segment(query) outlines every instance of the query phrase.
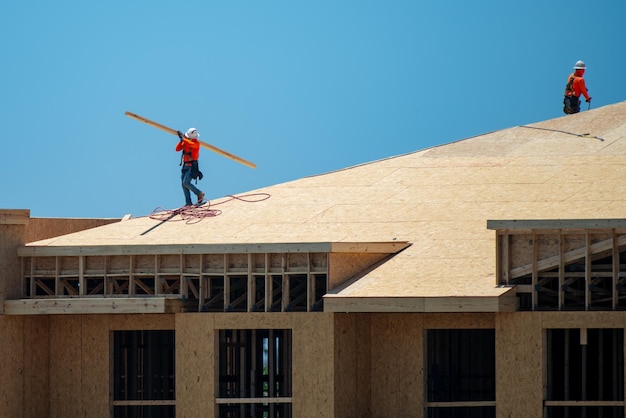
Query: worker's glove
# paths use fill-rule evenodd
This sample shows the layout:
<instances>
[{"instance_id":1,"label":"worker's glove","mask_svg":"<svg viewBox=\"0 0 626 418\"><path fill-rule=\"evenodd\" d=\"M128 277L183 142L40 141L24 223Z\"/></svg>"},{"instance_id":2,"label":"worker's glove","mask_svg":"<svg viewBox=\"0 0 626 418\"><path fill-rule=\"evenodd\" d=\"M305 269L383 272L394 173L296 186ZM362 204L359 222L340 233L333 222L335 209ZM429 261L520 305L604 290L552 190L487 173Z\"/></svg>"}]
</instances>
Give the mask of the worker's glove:
<instances>
[{"instance_id":1,"label":"worker's glove","mask_svg":"<svg viewBox=\"0 0 626 418\"><path fill-rule=\"evenodd\" d=\"M591 101L591 97L590 97L584 101L588 102L586 103L589 103Z\"/></svg>"},{"instance_id":2,"label":"worker's glove","mask_svg":"<svg viewBox=\"0 0 626 418\"><path fill-rule=\"evenodd\" d=\"M182 141L183 139L183 135L181 131L177 131L177 134L180 140Z\"/></svg>"}]
</instances>

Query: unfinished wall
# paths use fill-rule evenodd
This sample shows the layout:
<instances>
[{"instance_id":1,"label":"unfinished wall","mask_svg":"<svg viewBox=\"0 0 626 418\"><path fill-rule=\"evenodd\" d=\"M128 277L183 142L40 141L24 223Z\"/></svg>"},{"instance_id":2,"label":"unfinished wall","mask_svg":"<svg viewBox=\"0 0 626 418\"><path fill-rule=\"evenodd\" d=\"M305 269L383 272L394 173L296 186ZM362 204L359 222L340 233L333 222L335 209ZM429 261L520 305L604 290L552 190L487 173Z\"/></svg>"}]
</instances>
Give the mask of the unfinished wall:
<instances>
[{"instance_id":1,"label":"unfinished wall","mask_svg":"<svg viewBox=\"0 0 626 418\"><path fill-rule=\"evenodd\" d=\"M292 329L292 397L293 417L332 417L334 406L333 375L333 314L315 313L182 313L176 315L176 375L177 417L192 418L210 418L216 416L215 400L217 389L215 384L217 363L215 336L218 329Z\"/></svg>"},{"instance_id":2,"label":"unfinished wall","mask_svg":"<svg viewBox=\"0 0 626 418\"><path fill-rule=\"evenodd\" d=\"M59 236L93 228L104 225L121 221L117 218L109 219L57 218L30 218L26 231L24 239L26 243L37 241Z\"/></svg>"},{"instance_id":3,"label":"unfinished wall","mask_svg":"<svg viewBox=\"0 0 626 418\"><path fill-rule=\"evenodd\" d=\"M151 315L98 315L0 316L0 367L4 374L0 382L0 417L50 418L76 416L92 418L109 416L110 403L111 331L175 329L176 333L176 391L177 417L193 418L215 417L216 377L217 357L215 353L217 329L292 329L292 401L294 417L385 418L392 416L423 418L425 402L424 336L427 329L495 329L496 359L496 412L498 417L541 417L543 401L543 337L545 328L625 328L626 312L519 312L514 313L453 314L375 313L344 314L334 313L190 313Z\"/></svg>"},{"instance_id":4,"label":"unfinished wall","mask_svg":"<svg viewBox=\"0 0 626 418\"><path fill-rule=\"evenodd\" d=\"M174 315L165 314L163 315L58 315L48 316L49 320L49 415L32 415L33 418L40 418L48 416L52 418L62 418L78 416L88 418L100 418L109 416L110 366L110 332L118 330L139 330L174 329Z\"/></svg>"},{"instance_id":5,"label":"unfinished wall","mask_svg":"<svg viewBox=\"0 0 626 418\"><path fill-rule=\"evenodd\" d=\"M496 316L496 413L498 417L517 418L542 417L543 393L542 349L543 351L542 335L543 335L541 314L525 313L501 313Z\"/></svg>"},{"instance_id":6,"label":"unfinished wall","mask_svg":"<svg viewBox=\"0 0 626 418\"><path fill-rule=\"evenodd\" d=\"M12 417L39 418L48 416L49 382L49 372L48 317L21 317L0 315L0 368L2 375L0 382L0 417Z\"/></svg>"},{"instance_id":7,"label":"unfinished wall","mask_svg":"<svg viewBox=\"0 0 626 418\"><path fill-rule=\"evenodd\" d=\"M424 316L417 314L377 314L371 316L371 339L371 416L376 418L395 417L422 417L423 409L424 378L423 373L423 326Z\"/></svg>"},{"instance_id":8,"label":"unfinished wall","mask_svg":"<svg viewBox=\"0 0 626 418\"><path fill-rule=\"evenodd\" d=\"M328 289L331 290L352 279L356 276L362 274L383 259L390 257L388 253L329 253L329 278Z\"/></svg>"},{"instance_id":9,"label":"unfinished wall","mask_svg":"<svg viewBox=\"0 0 626 418\"><path fill-rule=\"evenodd\" d=\"M371 417L371 405L369 401L371 396L371 322L369 313L361 313L359 314L335 314L334 321L334 360L335 372L334 379L335 401L335 408L333 417L352 418Z\"/></svg>"},{"instance_id":10,"label":"unfinished wall","mask_svg":"<svg viewBox=\"0 0 626 418\"><path fill-rule=\"evenodd\" d=\"M3 301L6 299L17 299L21 293L20 262L17 256L17 249L25 243L24 238L25 232L29 219L29 210L0 210L0 314L3 314Z\"/></svg>"},{"instance_id":11,"label":"unfinished wall","mask_svg":"<svg viewBox=\"0 0 626 418\"><path fill-rule=\"evenodd\" d=\"M199 417L205 417L210 418L215 416L215 408L214 399L216 391L215 386L216 373L214 373L216 361L215 356L215 319L214 315L208 315L176 314L176 386L177 416L186 418Z\"/></svg>"},{"instance_id":12,"label":"unfinished wall","mask_svg":"<svg viewBox=\"0 0 626 418\"><path fill-rule=\"evenodd\" d=\"M48 367L47 327L45 318L36 318L14 317L3 315L4 300L18 298L21 292L20 265L17 255L17 248L24 244L24 234L29 218L29 210L0 210L0 368L2 375L0 382L0 417L45 417L48 396L47 387L47 377Z\"/></svg>"},{"instance_id":13,"label":"unfinished wall","mask_svg":"<svg viewBox=\"0 0 626 418\"><path fill-rule=\"evenodd\" d=\"M0 370L2 370L2 379L0 379L0 417L17 417L22 415L24 399L22 373L24 365L23 318L11 317L0 315Z\"/></svg>"}]
</instances>

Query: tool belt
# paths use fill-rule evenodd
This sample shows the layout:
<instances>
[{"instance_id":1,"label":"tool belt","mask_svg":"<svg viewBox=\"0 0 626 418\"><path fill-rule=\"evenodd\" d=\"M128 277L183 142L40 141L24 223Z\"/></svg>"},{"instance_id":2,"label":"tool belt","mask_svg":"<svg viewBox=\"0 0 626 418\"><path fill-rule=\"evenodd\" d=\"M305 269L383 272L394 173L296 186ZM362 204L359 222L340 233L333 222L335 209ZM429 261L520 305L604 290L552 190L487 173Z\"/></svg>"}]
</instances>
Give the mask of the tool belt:
<instances>
[{"instance_id":1,"label":"tool belt","mask_svg":"<svg viewBox=\"0 0 626 418\"><path fill-rule=\"evenodd\" d=\"M564 106L563 110L565 114L571 114L578 113L580 110L580 101L578 96L572 95L570 96L566 95L563 102Z\"/></svg>"},{"instance_id":2,"label":"tool belt","mask_svg":"<svg viewBox=\"0 0 626 418\"><path fill-rule=\"evenodd\" d=\"M191 177L191 179L197 179L202 180L203 176L203 174L199 169L199 165L197 160L193 160L185 162L183 169L182 168L183 171L190 167Z\"/></svg>"}]
</instances>

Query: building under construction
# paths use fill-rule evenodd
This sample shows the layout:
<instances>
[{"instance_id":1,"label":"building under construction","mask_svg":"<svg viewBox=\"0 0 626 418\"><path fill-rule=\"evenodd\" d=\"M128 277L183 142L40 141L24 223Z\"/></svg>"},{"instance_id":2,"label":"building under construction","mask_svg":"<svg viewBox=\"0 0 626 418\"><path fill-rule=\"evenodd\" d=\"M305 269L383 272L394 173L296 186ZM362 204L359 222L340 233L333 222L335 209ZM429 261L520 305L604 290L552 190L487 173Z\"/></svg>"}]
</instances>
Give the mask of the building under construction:
<instances>
[{"instance_id":1,"label":"building under construction","mask_svg":"<svg viewBox=\"0 0 626 418\"><path fill-rule=\"evenodd\" d=\"M192 210L117 219L31 219L29 209L1 209L0 213L0 417L51 418L63 417L386 418L530 418L625 418L626 238L626 102L524 126L518 126L436 147L251 191L245 195L220 199Z\"/></svg>"}]
</instances>

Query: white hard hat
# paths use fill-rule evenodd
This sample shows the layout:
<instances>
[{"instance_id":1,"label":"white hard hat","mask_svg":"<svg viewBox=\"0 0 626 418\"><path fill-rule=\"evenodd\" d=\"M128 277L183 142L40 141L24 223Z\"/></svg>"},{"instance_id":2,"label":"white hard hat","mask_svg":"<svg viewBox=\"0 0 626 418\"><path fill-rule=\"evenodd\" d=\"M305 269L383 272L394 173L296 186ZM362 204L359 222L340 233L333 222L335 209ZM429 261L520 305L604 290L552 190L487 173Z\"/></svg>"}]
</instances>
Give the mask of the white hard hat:
<instances>
[{"instance_id":1,"label":"white hard hat","mask_svg":"<svg viewBox=\"0 0 626 418\"><path fill-rule=\"evenodd\" d=\"M585 63L581 60L580 60L578 61L577 61L574 67L574 69L586 69Z\"/></svg>"},{"instance_id":2,"label":"white hard hat","mask_svg":"<svg viewBox=\"0 0 626 418\"><path fill-rule=\"evenodd\" d=\"M196 128L190 128L186 131L185 135L187 138L194 139L198 138L200 136Z\"/></svg>"}]
</instances>

